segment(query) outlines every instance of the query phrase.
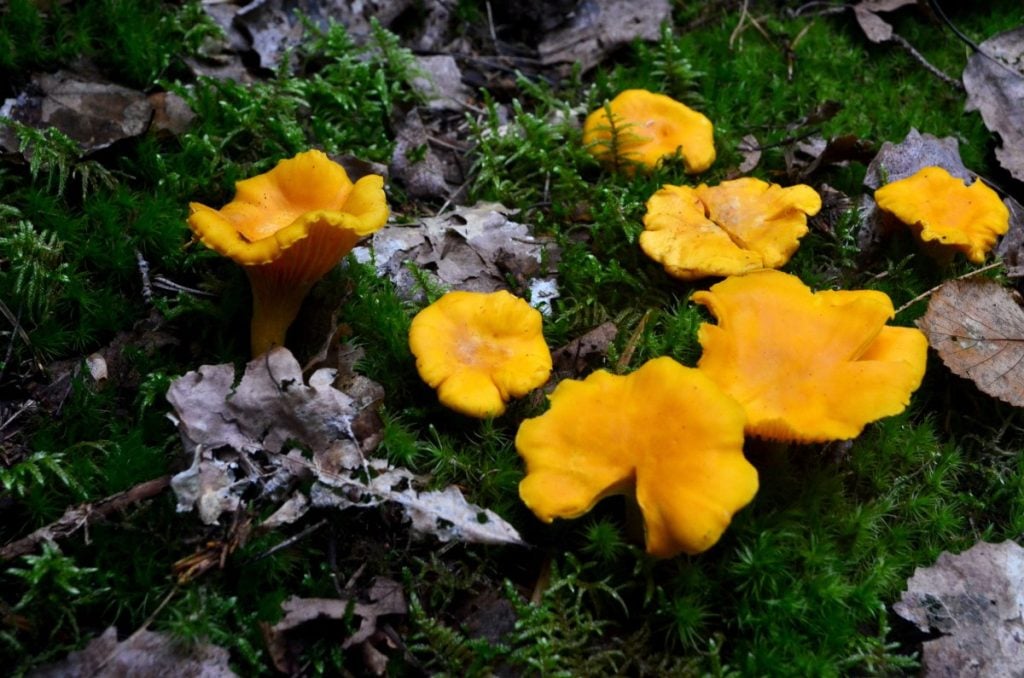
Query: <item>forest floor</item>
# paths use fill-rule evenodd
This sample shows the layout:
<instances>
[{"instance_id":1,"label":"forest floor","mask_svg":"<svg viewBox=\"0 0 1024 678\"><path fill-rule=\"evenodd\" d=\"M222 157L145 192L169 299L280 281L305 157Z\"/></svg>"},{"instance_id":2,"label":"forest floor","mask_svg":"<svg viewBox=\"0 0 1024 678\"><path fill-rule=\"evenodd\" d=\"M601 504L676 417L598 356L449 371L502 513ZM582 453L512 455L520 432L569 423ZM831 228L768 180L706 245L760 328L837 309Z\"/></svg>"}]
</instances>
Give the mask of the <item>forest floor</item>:
<instances>
[{"instance_id":1,"label":"forest floor","mask_svg":"<svg viewBox=\"0 0 1024 678\"><path fill-rule=\"evenodd\" d=\"M957 588L1019 596L1021 583L998 584L1020 561L1012 543L1024 539L1024 431L1019 258L1024 239L1021 145L1006 132L1015 114L963 73L986 40L1024 25L1017 0L947 7L948 22L927 2L882 3L529 1L510 9L482 1L365 3L326 0L187 3L11 0L0 4L0 562L0 659L14 675L198 675L203 670L252 675L894 675L979 659L995 674L1021 657L1019 646L999 646L1013 624L994 593L990 610L973 613ZM715 544L701 553L654 559L632 498L608 496L581 517L542 523L519 498L525 468L515 443L522 422L539 420L556 385L600 370L626 376L664 355L691 369L703 355L698 333L717 316L690 298L722 278L674 278L639 247L648 200L662 186L716 185L743 176L815 189L823 204L784 270L814 290L876 290L892 300L894 326L931 328L927 371L906 409L870 422L854 439L804 444L747 439L743 452L760 485ZM250 283L243 268L197 241L189 227L190 202L218 208L233 200L235 185L311 148L327 152L353 178L384 175L389 224L328 272L308 295L281 348L250 363ZM418 374L407 333L416 313L453 289L507 290L539 307L555 366L548 384L510 403L501 416L477 419L446 409ZM1011 230L987 260L930 256L905 228L882 234L872 189L932 163L992 186L1011 209ZM584 118L629 88L667 94L711 119L717 159L695 176L674 156L647 173L598 162L582 139ZM960 328L984 324L966 356L995 345L1001 352L988 371L949 354L938 321ZM331 426L361 461L330 470L317 436ZM975 621L956 625L912 611L915 594ZM947 588L918 594L907 579L939 561ZM940 634L952 632L961 650L950 656ZM997 66L1020 82L1019 62Z\"/></svg>"}]
</instances>

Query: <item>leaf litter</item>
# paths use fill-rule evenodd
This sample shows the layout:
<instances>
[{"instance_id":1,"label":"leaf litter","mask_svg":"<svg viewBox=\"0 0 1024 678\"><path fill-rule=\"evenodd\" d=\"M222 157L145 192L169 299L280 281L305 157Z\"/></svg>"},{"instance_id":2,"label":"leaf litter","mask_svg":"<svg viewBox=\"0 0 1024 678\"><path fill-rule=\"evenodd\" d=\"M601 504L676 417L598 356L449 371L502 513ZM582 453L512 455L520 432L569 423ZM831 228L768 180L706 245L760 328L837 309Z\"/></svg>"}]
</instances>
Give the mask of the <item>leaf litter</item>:
<instances>
[{"instance_id":1,"label":"leaf litter","mask_svg":"<svg viewBox=\"0 0 1024 678\"><path fill-rule=\"evenodd\" d=\"M925 314L917 323L946 366L955 374L971 380L982 392L1019 407L1024 407L1024 310L1013 294L992 280L962 279L945 282L932 296Z\"/></svg>"},{"instance_id":2,"label":"leaf litter","mask_svg":"<svg viewBox=\"0 0 1024 678\"><path fill-rule=\"evenodd\" d=\"M379 429L356 424L383 399L383 389L372 380L352 374L344 392L336 388L337 369L318 369L305 381L299 363L286 348L276 348L249 363L237 384L233 365L206 365L173 381L166 395L175 412L173 416L186 449L194 453L192 465L172 478L171 485L177 497L179 511L197 510L203 523L216 524L223 513L237 511L253 494L281 505L271 525L293 522L304 514L308 506L344 508L377 506L383 502L394 502L403 509L415 533L441 539L496 544L523 544L516 530L494 512L469 503L456 486L433 492L419 489L423 479L384 460L367 458L379 441ZM304 479L313 479L308 505L296 487Z\"/></svg>"},{"instance_id":3,"label":"leaf litter","mask_svg":"<svg viewBox=\"0 0 1024 678\"><path fill-rule=\"evenodd\" d=\"M979 542L959 555L943 552L932 567L918 567L907 583L907 588L893 608L898 615L913 623L924 633L935 631L941 634L938 638L923 642L922 667L924 676L1021 676L1024 665L1024 548L1012 541L997 543Z\"/></svg>"},{"instance_id":4,"label":"leaf litter","mask_svg":"<svg viewBox=\"0 0 1024 678\"><path fill-rule=\"evenodd\" d=\"M1024 181L1024 87L1024 26L997 35L981 43L979 51L971 55L962 76L967 95L966 111L979 111L987 128L1001 136L1002 145L994 150L999 164L1019 181Z\"/></svg>"},{"instance_id":5,"label":"leaf litter","mask_svg":"<svg viewBox=\"0 0 1024 678\"><path fill-rule=\"evenodd\" d=\"M176 676L188 676L192 678L226 678L238 675L230 668L228 650L219 646L202 642L185 646L170 633L139 630L122 641L117 641L117 627L110 626L83 649L69 653L65 659L43 667L30 674L33 678L118 678L126 675L135 678L164 678Z\"/></svg>"},{"instance_id":6,"label":"leaf litter","mask_svg":"<svg viewBox=\"0 0 1024 678\"><path fill-rule=\"evenodd\" d=\"M484 292L508 289L527 297L533 305L544 311L550 308L550 302L558 296L555 270L560 252L552 240L532 235L528 226L510 219L517 211L498 203L481 202L471 206L459 206L441 216L423 218L416 226L389 225L375 233L367 245L352 250L359 262L372 262L378 275L389 277L402 299L421 301L426 297L424 285L440 288Z\"/></svg>"}]
</instances>

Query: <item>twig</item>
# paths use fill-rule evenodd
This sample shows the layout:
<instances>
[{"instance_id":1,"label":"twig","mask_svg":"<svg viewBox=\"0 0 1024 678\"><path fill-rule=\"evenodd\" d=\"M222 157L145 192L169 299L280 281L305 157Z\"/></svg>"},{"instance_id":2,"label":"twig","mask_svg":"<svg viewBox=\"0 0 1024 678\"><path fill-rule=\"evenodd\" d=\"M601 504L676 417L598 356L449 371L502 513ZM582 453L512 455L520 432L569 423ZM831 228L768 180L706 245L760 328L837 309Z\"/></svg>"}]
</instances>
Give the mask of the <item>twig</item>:
<instances>
[{"instance_id":1,"label":"twig","mask_svg":"<svg viewBox=\"0 0 1024 678\"><path fill-rule=\"evenodd\" d=\"M141 291L144 301L148 304L152 304L153 292L149 274L150 270L148 263L140 250L136 248L135 253L138 267L141 279L141 283L142 287Z\"/></svg>"},{"instance_id":2,"label":"twig","mask_svg":"<svg viewBox=\"0 0 1024 678\"><path fill-rule=\"evenodd\" d=\"M648 321L652 314L653 310L649 308L641 318L631 336L628 340L622 354L616 364L616 373L622 373L629 364L636 349Z\"/></svg>"},{"instance_id":3,"label":"twig","mask_svg":"<svg viewBox=\"0 0 1024 678\"><path fill-rule=\"evenodd\" d=\"M898 44L902 47L921 65L927 70L944 82L958 90L964 90L963 84L959 81L952 78L933 65L904 38L894 32L890 39Z\"/></svg>"},{"instance_id":4,"label":"twig","mask_svg":"<svg viewBox=\"0 0 1024 678\"><path fill-rule=\"evenodd\" d=\"M289 547L327 524L327 518L307 527L298 533L279 543L271 547L262 553L247 561L242 565L248 565L266 558L281 550Z\"/></svg>"},{"instance_id":5,"label":"twig","mask_svg":"<svg viewBox=\"0 0 1024 678\"><path fill-rule=\"evenodd\" d=\"M139 484L125 491L113 495L94 503L85 503L68 509L57 521L36 530L24 538L11 542L0 548L0 560L7 560L31 553L40 544L69 536L99 519L107 517L136 503L155 497L170 485L170 474Z\"/></svg>"},{"instance_id":6,"label":"twig","mask_svg":"<svg viewBox=\"0 0 1024 678\"><path fill-rule=\"evenodd\" d=\"M748 14L748 0L743 0L741 8L739 20L730 35L728 43L730 50L734 49L734 44L744 27Z\"/></svg>"},{"instance_id":7,"label":"twig","mask_svg":"<svg viewBox=\"0 0 1024 678\"><path fill-rule=\"evenodd\" d=\"M821 16L842 13L853 6L849 4L836 5L831 2L817 1L815 2L808 2L793 10L786 10L791 17L798 17L803 15L806 10L814 9L818 7L823 7L812 13L815 16Z\"/></svg>"},{"instance_id":8,"label":"twig","mask_svg":"<svg viewBox=\"0 0 1024 678\"><path fill-rule=\"evenodd\" d=\"M23 405L0 424L0 432L1 432L16 419L22 414L37 405L36 400L29 399L24 401ZM4 440L1 437L0 440Z\"/></svg>"},{"instance_id":9,"label":"twig","mask_svg":"<svg viewBox=\"0 0 1024 678\"><path fill-rule=\"evenodd\" d=\"M215 295L209 292L185 286L168 279L160 275L152 277L152 286L158 289L174 292L181 292L203 297L214 297Z\"/></svg>"},{"instance_id":10,"label":"twig","mask_svg":"<svg viewBox=\"0 0 1024 678\"><path fill-rule=\"evenodd\" d=\"M917 296L896 309L895 314L898 314L906 310L915 304L929 297L943 286L948 281L944 281L943 283L932 288ZM961 280L969 278L996 268L1003 265L1003 261L997 261L983 267L969 272L955 278L953 280Z\"/></svg>"},{"instance_id":11,"label":"twig","mask_svg":"<svg viewBox=\"0 0 1024 678\"><path fill-rule=\"evenodd\" d=\"M498 48L498 41L494 25L493 18L491 3L489 1L484 4L486 4L486 8L488 20L488 24L491 38L496 49Z\"/></svg>"}]
</instances>

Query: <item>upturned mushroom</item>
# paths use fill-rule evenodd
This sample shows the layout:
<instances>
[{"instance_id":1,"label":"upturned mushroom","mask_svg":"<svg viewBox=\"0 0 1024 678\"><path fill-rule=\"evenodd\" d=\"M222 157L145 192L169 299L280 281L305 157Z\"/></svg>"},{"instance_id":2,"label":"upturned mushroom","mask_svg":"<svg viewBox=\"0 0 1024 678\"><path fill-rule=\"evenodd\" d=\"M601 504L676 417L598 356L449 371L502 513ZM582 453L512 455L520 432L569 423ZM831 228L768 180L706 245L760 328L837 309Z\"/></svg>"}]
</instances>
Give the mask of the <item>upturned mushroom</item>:
<instances>
[{"instance_id":1,"label":"upturned mushroom","mask_svg":"<svg viewBox=\"0 0 1024 678\"><path fill-rule=\"evenodd\" d=\"M787 262L799 246L799 240L808 232L807 219L821 209L821 199L817 192L807 184L784 187L754 178L742 178L710 186L703 184L696 187L665 185L649 199L643 220L645 228L639 239L640 246L647 255L663 265L668 274L682 280L692 280L704 277L736 275L765 268L778 268Z\"/></svg>"},{"instance_id":2,"label":"upturned mushroom","mask_svg":"<svg viewBox=\"0 0 1024 678\"><path fill-rule=\"evenodd\" d=\"M602 498L616 494L635 495L645 526L647 552L663 559L682 553L697 554L715 545L737 511L750 502L758 489L757 471L743 456L744 413L738 404L703 373L664 357L650 361L626 377L599 370L583 380L563 380L549 397L551 406L545 414L522 422L514 443L526 464L526 475L518 487L523 501L541 521L551 522L556 518L575 518L587 512Z\"/></svg>"},{"instance_id":3,"label":"upturned mushroom","mask_svg":"<svg viewBox=\"0 0 1024 678\"><path fill-rule=\"evenodd\" d=\"M468 416L483 418L502 415L510 398L522 396L547 382L552 368L552 358L543 336L541 314L524 300L504 291L489 293L454 291L446 294L416 315L409 329L409 347L416 359L416 366L423 381L436 390L441 404Z\"/></svg>"},{"instance_id":4,"label":"upturned mushroom","mask_svg":"<svg viewBox=\"0 0 1024 678\"><path fill-rule=\"evenodd\" d=\"M353 184L342 167L317 150L311 150L281 161L269 172L237 182L235 198L219 210L192 202L188 222L196 237L207 246L243 266L250 281L253 295L253 314L251 326L251 349L254 357L284 342L286 333L311 287L344 257L360 239L383 226L389 215L381 175L367 175Z\"/></svg>"},{"instance_id":5,"label":"upturned mushroom","mask_svg":"<svg viewBox=\"0 0 1024 678\"><path fill-rule=\"evenodd\" d=\"M703 351L697 367L743 406L747 420L747 434L780 441L811 442L849 439L858 436L867 423L902 411L921 382L925 371L928 344L925 335L917 329L885 325L895 314L888 295L872 290L812 292L799 278L778 271L768 270L730 278L692 296L694 302L705 305L718 320L718 325L702 324L697 335Z\"/></svg>"},{"instance_id":6,"label":"upturned mushroom","mask_svg":"<svg viewBox=\"0 0 1024 678\"><path fill-rule=\"evenodd\" d=\"M638 168L645 171L653 169L665 158L680 154L687 174L697 174L708 169L716 158L713 136L713 125L706 116L667 96L640 89L624 90L606 105L589 114L583 126L583 142L590 153L607 166L631 172Z\"/></svg>"},{"instance_id":7,"label":"upturned mushroom","mask_svg":"<svg viewBox=\"0 0 1024 678\"><path fill-rule=\"evenodd\" d=\"M874 196L879 208L910 227L924 244L932 243L964 253L970 262L981 264L999 237L1009 230L1009 211L996 192L979 179L968 185L941 167L929 166L904 179L892 182L876 190Z\"/></svg>"}]
</instances>

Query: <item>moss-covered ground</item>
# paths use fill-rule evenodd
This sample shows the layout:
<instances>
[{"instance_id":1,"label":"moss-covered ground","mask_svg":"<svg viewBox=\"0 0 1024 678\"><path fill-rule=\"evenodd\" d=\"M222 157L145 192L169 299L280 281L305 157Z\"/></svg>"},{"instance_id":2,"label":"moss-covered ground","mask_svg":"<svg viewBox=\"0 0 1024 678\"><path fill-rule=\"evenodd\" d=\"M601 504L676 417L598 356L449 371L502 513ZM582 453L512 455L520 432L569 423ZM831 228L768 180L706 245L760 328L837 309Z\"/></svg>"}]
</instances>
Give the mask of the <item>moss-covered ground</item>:
<instances>
[{"instance_id":1,"label":"moss-covered ground","mask_svg":"<svg viewBox=\"0 0 1024 678\"><path fill-rule=\"evenodd\" d=\"M1024 415L949 374L935 357L907 412L872 424L850 447L748 445L762 488L713 549L699 556L652 561L625 524L623 501L611 498L581 519L542 525L517 499L522 467L512 442L519 422L542 411L541 399L524 399L494 421L476 422L444 410L417 376L404 336L418 306L399 300L387 279L350 259L327 282L347 291L337 311L367 355L360 369L386 387L382 454L496 511L520 529L532 548L481 547L414 539L389 511L334 512L326 525L267 557L260 556L318 519L254 537L219 567L179 587L171 566L228 528L203 528L193 515L177 514L170 492L0 567L0 665L17 674L66 655L112 624L125 635L142 626L224 646L241 676L274 673L260 628L280 618L280 603L290 595L332 597L350 576L388 576L403 583L411 612L392 622L395 643L388 672L395 675L885 675L915 672L921 637L890 611L914 568L979 541L1015 539L1024 533ZM175 137L143 136L80 159L60 135L19 129L32 162L10 154L0 162L0 544L9 542L57 519L70 506L102 498L182 467L185 460L163 396L170 380L200 365L247 360L248 287L239 268L189 241L188 201L224 204L238 181L310 147L387 163L393 147L392 112L415 103L411 58L398 37L380 31L370 47L355 47L341 28L310 34L295 55L295 67L250 85L194 79L183 62L214 29L196 4L83 0L42 9L32 0L9 0L0 10L0 96L15 97L32 73L90 59L105 77L135 88L178 90L198 115L189 130ZM549 345L559 346L609 319L620 329L606 365L627 373L652 357L668 355L692 366L700 355L695 332L708 314L687 300L696 285L675 282L636 247L645 201L659 185L691 181L674 162L648 176L629 178L602 170L581 146L580 117L627 87L645 87L687 101L714 121L719 160L700 180L713 184L736 171L740 138L752 132L767 148L754 176L783 178L785 141L808 130L791 126L829 99L843 103L838 114L817 126L825 137L852 134L873 145L901 141L910 129L956 138L967 167L1012 186L993 159L994 137L964 105L964 94L930 74L901 48L867 43L850 13L798 17L779 4L749 3L764 33L749 26L731 42L741 3L675 3L675 26L655 42L630 46L588 74L552 81L524 72L514 96L477 93L482 114L468 113L469 200L498 200L561 245L560 296L544 326ZM898 239L866 263L856 248L856 215L840 217L833 234L812 230L787 268L816 288L876 288L889 293L897 307L969 266L942 269ZM57 402L45 387L58 364L73 366L156 312L171 340L150 351L132 344L117 382L101 389L78 370ZM895 15L896 30L939 68L957 77L971 51L942 25L911 11ZM980 9L950 5L947 11L963 32L979 40L1021 23L1020 2L997 0ZM326 635L311 638L302 658L305 675L363 674L364 660ZM507 598L517 621L499 641L476 637L465 624L472 602ZM821 170L812 181L859 197L865 167L855 163ZM137 256L157 274L189 289L143 299ZM391 184L388 196L395 215L435 214L445 199L412 201ZM485 3L462 2L458 10L469 42L488 32ZM498 106L511 104L510 133L499 131ZM894 321L909 326L925 309L916 303Z\"/></svg>"}]
</instances>

